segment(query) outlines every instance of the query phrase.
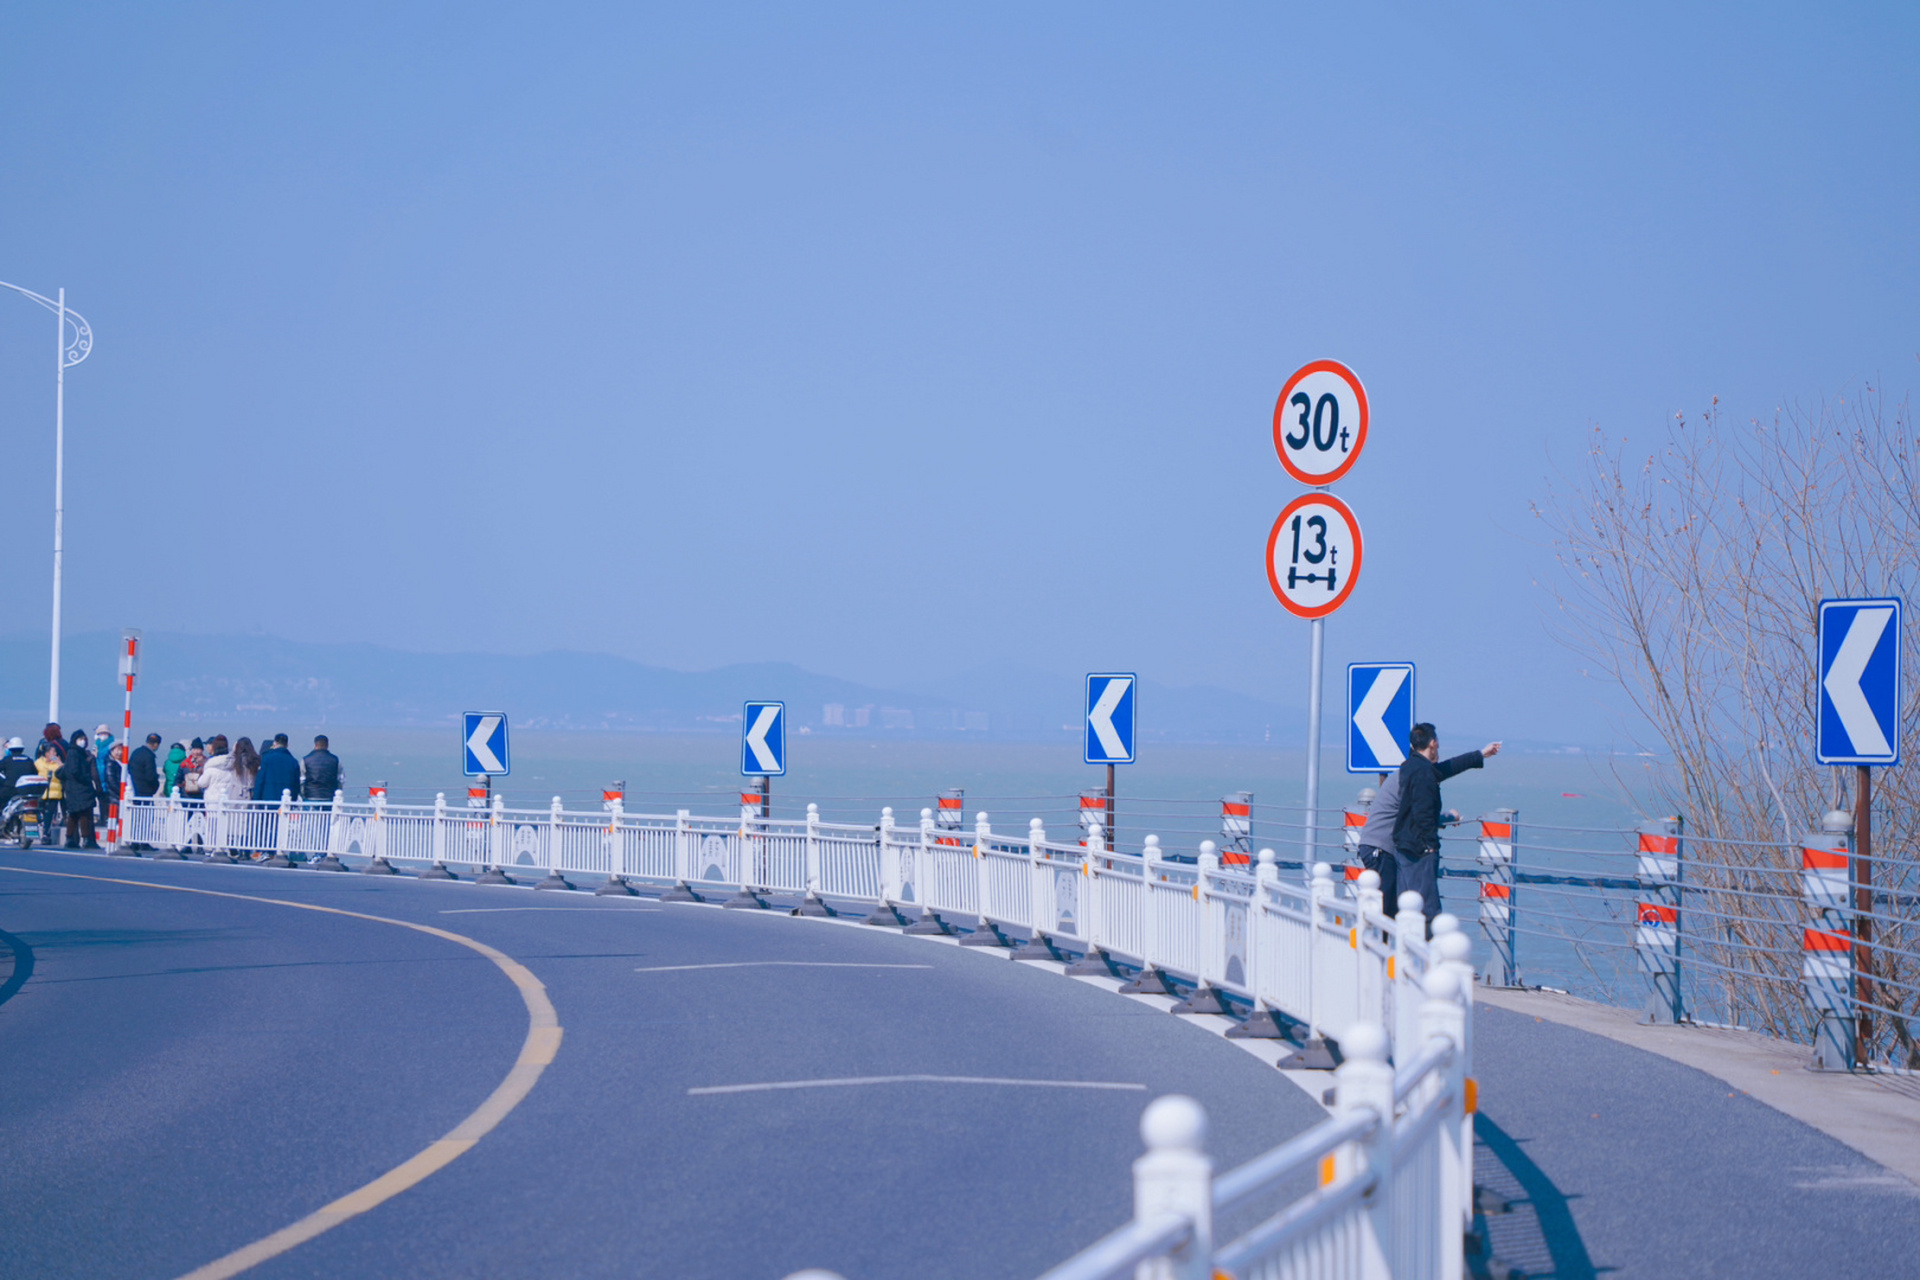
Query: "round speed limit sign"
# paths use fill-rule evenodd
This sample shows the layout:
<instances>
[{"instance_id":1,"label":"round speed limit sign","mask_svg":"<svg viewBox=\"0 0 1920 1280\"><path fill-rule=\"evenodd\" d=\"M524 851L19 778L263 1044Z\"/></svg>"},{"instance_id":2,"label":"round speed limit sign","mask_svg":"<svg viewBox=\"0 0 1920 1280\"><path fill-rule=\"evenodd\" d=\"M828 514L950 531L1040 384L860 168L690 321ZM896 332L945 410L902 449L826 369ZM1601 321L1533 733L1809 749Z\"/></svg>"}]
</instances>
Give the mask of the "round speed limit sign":
<instances>
[{"instance_id":1,"label":"round speed limit sign","mask_svg":"<svg viewBox=\"0 0 1920 1280\"><path fill-rule=\"evenodd\" d=\"M1290 613L1309 619L1325 617L1345 603L1359 577L1362 561L1362 536L1356 517L1343 501L1326 493L1309 493L1288 504L1274 524L1267 544L1267 570L1273 593Z\"/></svg>"},{"instance_id":2,"label":"round speed limit sign","mask_svg":"<svg viewBox=\"0 0 1920 1280\"><path fill-rule=\"evenodd\" d=\"M1286 382L1276 404L1273 429L1274 445L1282 465L1296 480L1311 486L1325 486L1340 478L1356 461L1366 441L1369 414L1366 393L1355 373L1336 361L1322 360L1305 365Z\"/></svg>"}]
</instances>

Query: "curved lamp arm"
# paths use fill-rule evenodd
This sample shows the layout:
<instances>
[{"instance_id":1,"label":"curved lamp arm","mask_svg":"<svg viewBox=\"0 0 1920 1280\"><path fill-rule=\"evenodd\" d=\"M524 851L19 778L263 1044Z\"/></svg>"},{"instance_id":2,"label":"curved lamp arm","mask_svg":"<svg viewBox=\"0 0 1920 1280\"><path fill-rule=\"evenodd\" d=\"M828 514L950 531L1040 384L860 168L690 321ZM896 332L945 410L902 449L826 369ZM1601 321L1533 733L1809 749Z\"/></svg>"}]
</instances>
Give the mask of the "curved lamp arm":
<instances>
[{"instance_id":1,"label":"curved lamp arm","mask_svg":"<svg viewBox=\"0 0 1920 1280\"><path fill-rule=\"evenodd\" d=\"M51 311L62 313L71 329L71 337L63 336L62 358L64 367L74 366L86 359L92 350L93 336L90 326L82 316L70 307L63 308L60 303L23 287L0 281L0 287L12 290L36 302Z\"/></svg>"}]
</instances>

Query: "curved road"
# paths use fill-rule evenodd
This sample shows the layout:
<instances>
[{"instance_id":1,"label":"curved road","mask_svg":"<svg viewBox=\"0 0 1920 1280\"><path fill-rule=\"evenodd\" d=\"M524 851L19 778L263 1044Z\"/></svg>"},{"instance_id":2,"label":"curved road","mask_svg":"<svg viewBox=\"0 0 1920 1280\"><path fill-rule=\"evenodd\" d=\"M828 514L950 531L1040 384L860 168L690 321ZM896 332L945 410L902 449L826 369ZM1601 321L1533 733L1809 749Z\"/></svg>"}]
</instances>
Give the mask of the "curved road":
<instances>
[{"instance_id":1,"label":"curved road","mask_svg":"<svg viewBox=\"0 0 1920 1280\"><path fill-rule=\"evenodd\" d=\"M505 953L544 983L565 1038L533 1090L467 1153L375 1206L245 1272L248 1276L780 1276L809 1265L856 1277L1030 1277L1126 1219L1139 1112L1154 1095L1185 1091L1208 1106L1215 1159L1228 1168L1310 1125L1324 1114L1296 1086L1235 1046L1147 1007L995 955L766 913L377 877L35 853L0 854L0 1170L0 1275L178 1277L273 1233L401 1166L460 1125L507 1078L528 1039L529 1007L499 966L461 943L385 922L280 906L295 901L448 930Z\"/></svg>"}]
</instances>

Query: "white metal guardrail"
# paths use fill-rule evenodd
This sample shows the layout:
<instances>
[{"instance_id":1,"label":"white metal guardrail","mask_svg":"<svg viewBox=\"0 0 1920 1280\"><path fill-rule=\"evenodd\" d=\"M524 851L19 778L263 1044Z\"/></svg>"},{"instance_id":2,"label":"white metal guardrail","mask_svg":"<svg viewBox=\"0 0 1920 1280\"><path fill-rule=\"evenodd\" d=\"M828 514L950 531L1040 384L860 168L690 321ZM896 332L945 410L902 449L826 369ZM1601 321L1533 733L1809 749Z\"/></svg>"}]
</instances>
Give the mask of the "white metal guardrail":
<instances>
[{"instance_id":1,"label":"white metal guardrail","mask_svg":"<svg viewBox=\"0 0 1920 1280\"><path fill-rule=\"evenodd\" d=\"M1386 914L1373 872L1339 883L1323 862L1304 884L1278 877L1273 851L1228 868L1208 840L1193 863L1169 860L1151 835L1139 856L1108 850L1097 826L1073 844L1051 840L1037 817L1020 833L995 832L982 812L970 831L937 825L928 809L915 827L899 828L888 808L875 826L823 823L812 805L805 821L767 821L745 807L738 818L627 813L617 800L596 811L509 809L499 797L487 809L391 804L378 792L368 802L203 804L172 797L133 800L124 824L124 842L160 857L261 858L276 865L391 873L399 863L442 878L466 866L484 880L540 873L543 886L573 888L568 876L601 876L600 893L631 893L634 880L663 887L670 898L728 894L728 905L764 908L774 894L800 899L795 911L816 914L859 903L870 923L957 933L950 916L972 918L963 944L1013 948L1016 956L1072 961L1071 971L1131 975L1130 989L1185 996L1182 1010L1250 1013L1236 1033L1300 1040L1303 1055L1341 1053L1334 1118L1217 1181L1202 1148L1206 1118L1189 1098L1160 1098L1141 1121L1149 1152L1135 1164L1135 1222L1050 1272L1046 1280L1090 1280L1126 1276L1211 1280L1212 1276L1382 1279L1460 1276L1471 1202L1470 943L1451 916L1442 916L1429 943L1417 894ZM1236 1240L1214 1247L1213 1214L1273 1200L1308 1171L1320 1184ZM1346 1029L1331 1047L1322 1040L1325 1027Z\"/></svg>"},{"instance_id":2,"label":"white metal guardrail","mask_svg":"<svg viewBox=\"0 0 1920 1280\"><path fill-rule=\"evenodd\" d=\"M1418 907L1407 930L1384 909L1374 876L1339 882L1319 863L1306 883L1279 877L1270 849L1249 866L1224 867L1212 841L1202 842L1196 862L1172 862L1150 836L1139 856L1107 850L1096 828L1083 843L1053 841L1037 818L1021 832L997 832L980 812L971 832L937 827L928 809L913 827L898 827L889 808L874 826L823 823L812 805L805 820L766 820L745 807L738 818L628 813L617 800L596 811L510 809L497 797L489 808L389 804L382 794L352 804L339 794L329 806L292 801L204 804L173 797L136 799L126 815L122 841L167 855L227 860L260 855L276 865L359 866L375 873L410 865L433 877L463 866L494 880L532 872L553 887L571 887L569 876L602 877L601 892L629 892L632 881L664 887L671 896L725 896L735 906L765 906L771 894L799 899L809 915L860 903L872 922L931 932L958 931L948 917L965 918L969 944L1016 948L1021 956L1071 960L1077 969L1132 977L1135 989L1181 996L1194 1013L1249 1009L1247 1034L1296 1040L1318 1053L1326 1030L1364 1022L1387 1027L1390 1046L1415 1034L1421 981L1432 959Z\"/></svg>"}]
</instances>

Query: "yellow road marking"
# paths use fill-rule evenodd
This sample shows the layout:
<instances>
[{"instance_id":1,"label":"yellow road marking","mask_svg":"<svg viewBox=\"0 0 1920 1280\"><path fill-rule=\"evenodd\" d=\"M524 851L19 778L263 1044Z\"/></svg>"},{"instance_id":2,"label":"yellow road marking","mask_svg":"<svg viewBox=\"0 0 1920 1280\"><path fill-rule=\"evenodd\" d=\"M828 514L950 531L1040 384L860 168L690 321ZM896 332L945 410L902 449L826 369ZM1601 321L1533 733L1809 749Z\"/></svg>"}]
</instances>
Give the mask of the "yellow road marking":
<instances>
[{"instance_id":1,"label":"yellow road marking","mask_svg":"<svg viewBox=\"0 0 1920 1280\"><path fill-rule=\"evenodd\" d=\"M474 939L437 927L333 907L245 894L119 878L0 866L0 870L234 899L333 914L399 926L457 943L487 957L515 984L528 1010L528 1033L513 1067L492 1093L452 1131L397 1167L286 1227L185 1274L180 1280L225 1280L289 1250L374 1207L424 1180L470 1149L522 1101L557 1054L563 1033L543 985L529 970L505 954Z\"/></svg>"}]
</instances>

